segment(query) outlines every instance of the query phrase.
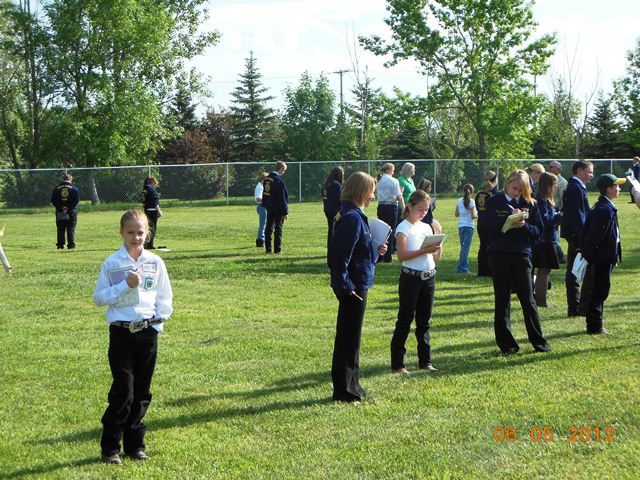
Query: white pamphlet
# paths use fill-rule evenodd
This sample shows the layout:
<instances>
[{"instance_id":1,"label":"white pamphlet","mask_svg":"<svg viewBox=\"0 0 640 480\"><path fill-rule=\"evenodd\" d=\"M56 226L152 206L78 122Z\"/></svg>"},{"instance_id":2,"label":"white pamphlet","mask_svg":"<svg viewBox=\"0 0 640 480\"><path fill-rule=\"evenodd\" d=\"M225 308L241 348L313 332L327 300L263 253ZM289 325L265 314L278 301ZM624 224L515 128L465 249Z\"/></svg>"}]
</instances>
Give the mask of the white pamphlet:
<instances>
[{"instance_id":1,"label":"white pamphlet","mask_svg":"<svg viewBox=\"0 0 640 480\"><path fill-rule=\"evenodd\" d=\"M514 228L514 224L518 222L519 220L523 218L527 218L528 211L521 211L519 212L508 216L502 228L502 233L506 233L510 229Z\"/></svg>"},{"instance_id":2,"label":"white pamphlet","mask_svg":"<svg viewBox=\"0 0 640 480\"><path fill-rule=\"evenodd\" d=\"M430 245L434 245L442 243L446 237L446 235L444 234L434 234L432 235L427 235L424 240L420 248L423 248Z\"/></svg>"},{"instance_id":3,"label":"white pamphlet","mask_svg":"<svg viewBox=\"0 0 640 480\"><path fill-rule=\"evenodd\" d=\"M640 184L635 178L632 173L631 175L627 175L627 179L630 183L633 188L637 191L640 192Z\"/></svg>"},{"instance_id":4,"label":"white pamphlet","mask_svg":"<svg viewBox=\"0 0 640 480\"><path fill-rule=\"evenodd\" d=\"M375 252L377 253L380 246L386 243L391 233L391 227L384 222L378 219L370 219L369 222L369 226L372 238L373 247Z\"/></svg>"},{"instance_id":5,"label":"white pamphlet","mask_svg":"<svg viewBox=\"0 0 640 480\"><path fill-rule=\"evenodd\" d=\"M116 285L126 280L129 272L134 272L135 266L133 264L108 270L109 280L112 286ZM139 294L137 288L128 288L123 294L118 302L113 306L119 307L123 307L135 305L139 303Z\"/></svg>"},{"instance_id":6,"label":"white pamphlet","mask_svg":"<svg viewBox=\"0 0 640 480\"><path fill-rule=\"evenodd\" d=\"M582 283L587 269L588 263L582 256L580 252L575 257L572 269L572 273L576 278L578 283Z\"/></svg>"}]
</instances>

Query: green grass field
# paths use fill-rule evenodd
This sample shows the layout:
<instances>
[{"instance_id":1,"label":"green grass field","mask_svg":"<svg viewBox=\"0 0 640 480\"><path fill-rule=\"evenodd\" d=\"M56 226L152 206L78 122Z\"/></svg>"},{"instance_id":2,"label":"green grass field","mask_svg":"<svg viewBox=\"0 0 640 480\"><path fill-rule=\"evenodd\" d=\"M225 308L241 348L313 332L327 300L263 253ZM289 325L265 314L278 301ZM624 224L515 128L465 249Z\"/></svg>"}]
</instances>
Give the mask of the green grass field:
<instances>
[{"instance_id":1,"label":"green grass field","mask_svg":"<svg viewBox=\"0 0 640 480\"><path fill-rule=\"evenodd\" d=\"M500 356L493 337L493 304L491 280L454 274L459 250L453 198L440 200L436 213L449 236L439 265L432 328L433 362L441 371L402 377L389 373L389 345L397 310L398 261L378 266L364 324L360 374L369 399L359 406L331 403L330 368L337 304L330 288L325 261L325 221L320 204L293 204L285 230L283 256L268 256L254 246L257 217L252 206L165 208L156 243L168 245L172 251L163 255L173 284L175 311L159 341L159 357L153 386L154 398L146 419L149 462L125 461L123 469L98 463L101 420L111 379L106 356L108 335L102 310L92 305L92 293L102 261L119 247L118 224L121 211L83 212L79 219L76 251L56 251L53 214L2 215L0 223L7 225L3 246L15 270L12 275L0 274L0 479L42 478L251 479L592 478L635 478L640 470L640 381L638 305L640 210L619 198L624 263L614 270L612 291L605 308L605 324L612 336L585 336L584 319L567 318L562 271L553 271L548 308L541 311L544 332L553 347L551 354L535 354L528 342L517 300L513 297L513 328L522 348L516 356ZM416 371L415 337L409 336L407 367ZM510 426L518 439L495 441ZM538 427L555 435L539 442ZM475 236L471 254L473 272L478 241ZM367 213L375 217L375 205Z\"/></svg>"}]
</instances>

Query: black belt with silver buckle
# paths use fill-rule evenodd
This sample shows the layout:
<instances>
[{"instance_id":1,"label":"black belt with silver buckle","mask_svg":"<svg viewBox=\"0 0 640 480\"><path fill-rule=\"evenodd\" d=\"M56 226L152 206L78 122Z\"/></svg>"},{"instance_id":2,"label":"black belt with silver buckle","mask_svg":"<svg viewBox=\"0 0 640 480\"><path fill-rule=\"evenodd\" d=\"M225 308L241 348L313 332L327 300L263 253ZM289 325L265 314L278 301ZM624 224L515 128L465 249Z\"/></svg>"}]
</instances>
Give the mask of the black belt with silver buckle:
<instances>
[{"instance_id":1,"label":"black belt with silver buckle","mask_svg":"<svg viewBox=\"0 0 640 480\"><path fill-rule=\"evenodd\" d=\"M422 271L413 269L403 266L401 270L404 273L415 276L420 277L421 280L426 280L435 277L436 273L436 269L426 271Z\"/></svg>"},{"instance_id":2,"label":"black belt with silver buckle","mask_svg":"<svg viewBox=\"0 0 640 480\"><path fill-rule=\"evenodd\" d=\"M379 205L386 205L397 206L397 202L395 201L391 202L379 201Z\"/></svg>"},{"instance_id":3,"label":"black belt with silver buckle","mask_svg":"<svg viewBox=\"0 0 640 480\"><path fill-rule=\"evenodd\" d=\"M165 320L161 318L149 318L151 319L146 319L130 321L116 321L109 323L111 325L128 329L131 333L135 333L150 327L150 326L159 324L164 322Z\"/></svg>"}]
</instances>

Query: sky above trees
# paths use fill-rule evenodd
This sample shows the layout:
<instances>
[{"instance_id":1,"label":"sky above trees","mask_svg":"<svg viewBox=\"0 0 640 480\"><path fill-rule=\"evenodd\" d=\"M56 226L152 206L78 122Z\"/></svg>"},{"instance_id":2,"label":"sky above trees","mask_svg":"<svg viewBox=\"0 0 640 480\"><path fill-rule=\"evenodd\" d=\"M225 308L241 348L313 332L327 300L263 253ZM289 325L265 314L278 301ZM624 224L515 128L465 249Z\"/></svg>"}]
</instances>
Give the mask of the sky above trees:
<instances>
[{"instance_id":1,"label":"sky above trees","mask_svg":"<svg viewBox=\"0 0 640 480\"><path fill-rule=\"evenodd\" d=\"M221 42L196 61L197 69L211 78L210 87L214 98L204 101L213 106L229 106L232 92L237 84L239 74L243 72L245 59L253 51L263 76L263 83L275 97L273 107L281 107L284 98L283 91L288 85L295 84L304 70L315 76L323 72L328 76L331 88L338 92L340 75L330 73L351 67L349 48L353 51L353 34L388 36L389 30L383 22L387 14L384 0L238 0L210 0L210 17L206 25L222 34ZM637 6L634 0L613 0L606 2L595 0L537 0L533 10L535 19L539 24L537 35L556 31L558 35L558 44L549 75L538 80L541 91L550 91L551 76L566 75L569 63L573 62L573 74L578 76L579 88L586 95L598 85L606 92L611 90L611 81L624 75L626 52L633 48L640 32L637 26ZM367 64L375 85L388 92L395 86L415 94L424 94L425 78L416 73L416 65L408 60L388 70L383 67L383 60L360 50L361 64ZM352 76L348 73L343 76L345 92L349 92L353 84Z\"/></svg>"}]
</instances>

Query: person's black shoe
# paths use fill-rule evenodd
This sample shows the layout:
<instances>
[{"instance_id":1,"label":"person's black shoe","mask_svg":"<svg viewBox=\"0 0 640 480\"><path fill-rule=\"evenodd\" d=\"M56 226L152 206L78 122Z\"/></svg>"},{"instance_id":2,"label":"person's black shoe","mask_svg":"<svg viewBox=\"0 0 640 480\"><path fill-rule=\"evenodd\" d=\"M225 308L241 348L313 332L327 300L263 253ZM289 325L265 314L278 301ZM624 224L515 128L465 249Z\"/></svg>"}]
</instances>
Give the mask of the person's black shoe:
<instances>
[{"instance_id":1,"label":"person's black shoe","mask_svg":"<svg viewBox=\"0 0 640 480\"><path fill-rule=\"evenodd\" d=\"M127 454L131 459L139 461L144 461L149 460L150 457L146 455L145 451L143 450L139 450L134 453L128 454Z\"/></svg>"},{"instance_id":2,"label":"person's black shoe","mask_svg":"<svg viewBox=\"0 0 640 480\"><path fill-rule=\"evenodd\" d=\"M263 247L264 247L264 240L256 239L256 247L260 248Z\"/></svg>"},{"instance_id":3,"label":"person's black shoe","mask_svg":"<svg viewBox=\"0 0 640 480\"><path fill-rule=\"evenodd\" d=\"M534 345L534 350L537 352L544 353L551 352L551 348L548 344L546 345Z\"/></svg>"},{"instance_id":4,"label":"person's black shoe","mask_svg":"<svg viewBox=\"0 0 640 480\"><path fill-rule=\"evenodd\" d=\"M266 252L266 254L270 254L273 252L270 250L266 250L265 254Z\"/></svg>"},{"instance_id":5,"label":"person's black shoe","mask_svg":"<svg viewBox=\"0 0 640 480\"><path fill-rule=\"evenodd\" d=\"M552 282L549 280L548 279L547 290L551 290L552 288Z\"/></svg>"},{"instance_id":6,"label":"person's black shoe","mask_svg":"<svg viewBox=\"0 0 640 480\"><path fill-rule=\"evenodd\" d=\"M567 315L569 317L579 317L580 315L577 311L573 310L568 310Z\"/></svg>"},{"instance_id":7,"label":"person's black shoe","mask_svg":"<svg viewBox=\"0 0 640 480\"><path fill-rule=\"evenodd\" d=\"M504 350L502 350L502 354L505 355L510 355L515 354L519 351L519 347L514 347Z\"/></svg>"},{"instance_id":8,"label":"person's black shoe","mask_svg":"<svg viewBox=\"0 0 640 480\"><path fill-rule=\"evenodd\" d=\"M117 452L116 454L108 455L103 455L100 460L102 463L114 465L118 466L122 466L123 464L119 454Z\"/></svg>"},{"instance_id":9,"label":"person's black shoe","mask_svg":"<svg viewBox=\"0 0 640 480\"><path fill-rule=\"evenodd\" d=\"M60 249L64 249L64 246L58 246L55 248Z\"/></svg>"},{"instance_id":10,"label":"person's black shoe","mask_svg":"<svg viewBox=\"0 0 640 480\"><path fill-rule=\"evenodd\" d=\"M609 335L612 333L607 330L608 329L603 328L596 330L587 330L587 332L585 333L592 335Z\"/></svg>"},{"instance_id":11,"label":"person's black shoe","mask_svg":"<svg viewBox=\"0 0 640 480\"><path fill-rule=\"evenodd\" d=\"M153 246L149 246L147 247L143 247L147 250L155 250L155 247Z\"/></svg>"}]
</instances>

